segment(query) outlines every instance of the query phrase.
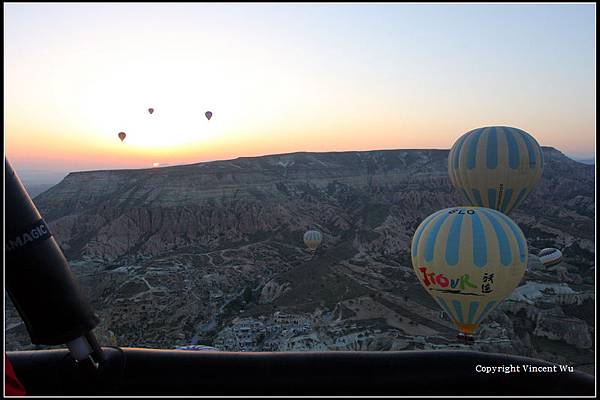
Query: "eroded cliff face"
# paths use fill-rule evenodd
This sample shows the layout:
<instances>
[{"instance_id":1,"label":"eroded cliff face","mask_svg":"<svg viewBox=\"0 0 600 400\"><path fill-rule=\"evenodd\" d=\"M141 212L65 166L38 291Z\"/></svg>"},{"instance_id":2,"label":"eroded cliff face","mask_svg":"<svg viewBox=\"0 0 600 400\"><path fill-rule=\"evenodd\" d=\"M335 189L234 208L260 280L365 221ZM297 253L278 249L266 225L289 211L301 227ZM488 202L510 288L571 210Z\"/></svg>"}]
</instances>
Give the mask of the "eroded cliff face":
<instances>
[{"instance_id":1,"label":"eroded cliff face","mask_svg":"<svg viewBox=\"0 0 600 400\"><path fill-rule=\"evenodd\" d=\"M163 252L191 245L212 248L228 247L233 243L249 241L252 235L272 236L275 232L304 230L308 226L318 226L331 236L366 231L375 239L364 244L371 248L393 253L405 247L415 226L423 217L440 208L463 204L463 200L451 186L447 177L447 150L391 150L387 151L331 153L300 153L143 170L100 171L69 174L61 183L34 199L70 259L95 258L111 261L127 255L140 254L154 256ZM594 167L574 162L553 148L544 148L546 166L540 185L521 208L511 215L529 233L530 239L558 237L567 245L576 242L580 248L593 252L594 184Z\"/></svg>"},{"instance_id":2,"label":"eroded cliff face","mask_svg":"<svg viewBox=\"0 0 600 400\"><path fill-rule=\"evenodd\" d=\"M143 170L73 173L57 186L36 198L36 203L46 218L68 256L72 258L96 258L111 261L123 256L137 253L152 256L188 245L204 246L208 249L248 240L253 235L271 235L275 232L303 230L308 226L315 225L332 235L348 231L359 217L364 229L371 231L390 215L389 226L413 224L441 203L454 204L461 201L451 189L444 173L447 151L395 151L312 154L308 153L240 159L187 166ZM395 247L406 242L406 236Z\"/></svg>"},{"instance_id":3,"label":"eroded cliff face","mask_svg":"<svg viewBox=\"0 0 600 400\"><path fill-rule=\"evenodd\" d=\"M381 350L459 347L452 324L416 280L410 262L409 245L415 229L424 218L438 209L465 204L447 179L447 150L391 150L366 152L297 153L143 170L102 171L73 173L34 200L72 263L72 267L103 321L99 332L104 341L126 346L172 347L191 343L216 344L225 350ZM583 369L593 368L593 310L588 303L594 295L594 167L574 162L553 148L544 148L545 168L539 187L511 216L526 234L532 254L545 247L561 247L565 258L560 270L544 269L535 259L521 284L566 284L574 293L556 299L550 295L514 298L493 313L481 327L477 349L537 356L551 360L572 359ZM13 312L7 318L7 345L26 348L25 331ZM314 258L307 252L301 239L304 230L317 227L325 237Z\"/></svg>"}]
</instances>

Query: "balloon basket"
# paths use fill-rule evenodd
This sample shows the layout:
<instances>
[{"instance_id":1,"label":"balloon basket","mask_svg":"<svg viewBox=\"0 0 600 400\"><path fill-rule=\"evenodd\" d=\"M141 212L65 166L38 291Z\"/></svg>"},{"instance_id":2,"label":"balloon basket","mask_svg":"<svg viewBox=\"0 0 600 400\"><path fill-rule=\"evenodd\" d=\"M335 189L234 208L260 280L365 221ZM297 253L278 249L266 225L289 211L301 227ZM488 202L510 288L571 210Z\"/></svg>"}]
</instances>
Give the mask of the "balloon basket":
<instances>
[{"instance_id":1,"label":"balloon basket","mask_svg":"<svg viewBox=\"0 0 600 400\"><path fill-rule=\"evenodd\" d=\"M474 336L470 334L460 333L457 335L457 339L462 342L470 345L474 344L475 340Z\"/></svg>"}]
</instances>

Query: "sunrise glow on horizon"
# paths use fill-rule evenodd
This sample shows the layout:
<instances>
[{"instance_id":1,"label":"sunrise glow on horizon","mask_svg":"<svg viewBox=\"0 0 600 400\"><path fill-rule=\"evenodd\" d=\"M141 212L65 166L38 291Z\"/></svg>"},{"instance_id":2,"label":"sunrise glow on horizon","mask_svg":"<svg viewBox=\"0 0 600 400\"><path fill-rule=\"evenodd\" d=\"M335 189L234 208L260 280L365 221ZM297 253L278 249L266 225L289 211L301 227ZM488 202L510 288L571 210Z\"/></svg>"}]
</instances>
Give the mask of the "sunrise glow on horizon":
<instances>
[{"instance_id":1,"label":"sunrise glow on horizon","mask_svg":"<svg viewBox=\"0 0 600 400\"><path fill-rule=\"evenodd\" d=\"M568 154L595 157L595 6L590 4L485 5L399 4L317 4L61 3L4 4L5 154L17 169L77 170L156 167L230 158L303 151L338 151L419 148L449 149L458 137L469 130L486 125L516 126L534 135L541 145L554 147ZM117 136L121 130L128 134L122 143ZM210 121L203 114L209 110L214 113Z\"/></svg>"}]
</instances>

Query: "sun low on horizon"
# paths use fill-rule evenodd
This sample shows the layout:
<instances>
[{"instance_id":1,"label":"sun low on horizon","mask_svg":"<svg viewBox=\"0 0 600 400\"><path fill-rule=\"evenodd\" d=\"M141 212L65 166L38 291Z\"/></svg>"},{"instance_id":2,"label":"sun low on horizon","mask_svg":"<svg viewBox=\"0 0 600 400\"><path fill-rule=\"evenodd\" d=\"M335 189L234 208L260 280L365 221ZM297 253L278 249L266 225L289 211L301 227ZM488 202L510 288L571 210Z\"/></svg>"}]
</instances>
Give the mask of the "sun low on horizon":
<instances>
[{"instance_id":1,"label":"sun low on horizon","mask_svg":"<svg viewBox=\"0 0 600 400\"><path fill-rule=\"evenodd\" d=\"M594 157L595 128L595 5L488 5L344 4L44 3L5 3L4 112L5 156L21 170L73 170L127 168L148 168L238 157L302 151L337 151L406 148L450 148L458 137L469 130L486 125L511 125L532 133L541 145L554 147L568 154ZM119 132L127 134L121 142Z\"/></svg>"}]
</instances>

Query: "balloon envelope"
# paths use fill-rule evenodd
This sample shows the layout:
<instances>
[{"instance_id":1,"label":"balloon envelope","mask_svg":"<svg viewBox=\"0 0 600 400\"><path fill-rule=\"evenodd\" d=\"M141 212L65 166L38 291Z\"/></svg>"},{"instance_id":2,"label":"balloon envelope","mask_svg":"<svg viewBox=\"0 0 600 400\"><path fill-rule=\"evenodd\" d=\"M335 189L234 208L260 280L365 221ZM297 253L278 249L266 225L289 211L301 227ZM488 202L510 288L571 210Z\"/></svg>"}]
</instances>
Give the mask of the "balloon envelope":
<instances>
[{"instance_id":1,"label":"balloon envelope","mask_svg":"<svg viewBox=\"0 0 600 400\"><path fill-rule=\"evenodd\" d=\"M209 120L210 120L212 116L212 112L208 111L205 114L206 118Z\"/></svg>"},{"instance_id":2,"label":"balloon envelope","mask_svg":"<svg viewBox=\"0 0 600 400\"><path fill-rule=\"evenodd\" d=\"M525 271L527 263L527 243L521 230L510 218L498 211L481 207L458 207L444 209L436 212L425 219L416 230L413 238L411 252L413 268L421 284L451 318L460 332L470 335L477 329L484 318L505 298L517 287Z\"/></svg>"},{"instance_id":3,"label":"balloon envelope","mask_svg":"<svg viewBox=\"0 0 600 400\"><path fill-rule=\"evenodd\" d=\"M541 250L538 256L540 260L545 267L548 267L559 264L562 260L562 252L555 248L546 248Z\"/></svg>"},{"instance_id":4,"label":"balloon envelope","mask_svg":"<svg viewBox=\"0 0 600 400\"><path fill-rule=\"evenodd\" d=\"M319 231L315 230L308 230L304 235L303 240L304 238L304 242L308 248L312 251L316 250L320 244L322 240L322 235Z\"/></svg>"},{"instance_id":5,"label":"balloon envelope","mask_svg":"<svg viewBox=\"0 0 600 400\"><path fill-rule=\"evenodd\" d=\"M516 128L501 126L494 126L475 129L466 133L457 140L450 151L448 159L448 170L451 183L463 194L469 205L487 207L498 210L508 215L512 210L520 205L536 186L542 174L543 166L543 156L541 148L538 143L531 135L524 131Z\"/></svg>"},{"instance_id":6,"label":"balloon envelope","mask_svg":"<svg viewBox=\"0 0 600 400\"><path fill-rule=\"evenodd\" d=\"M124 140L126 136L125 132L120 132L118 135L118 136L122 142Z\"/></svg>"}]
</instances>

